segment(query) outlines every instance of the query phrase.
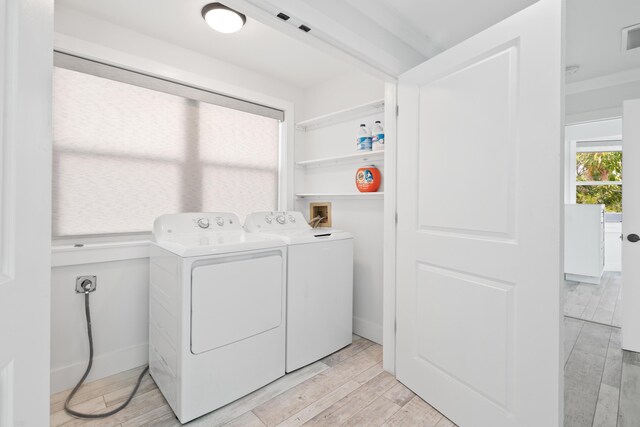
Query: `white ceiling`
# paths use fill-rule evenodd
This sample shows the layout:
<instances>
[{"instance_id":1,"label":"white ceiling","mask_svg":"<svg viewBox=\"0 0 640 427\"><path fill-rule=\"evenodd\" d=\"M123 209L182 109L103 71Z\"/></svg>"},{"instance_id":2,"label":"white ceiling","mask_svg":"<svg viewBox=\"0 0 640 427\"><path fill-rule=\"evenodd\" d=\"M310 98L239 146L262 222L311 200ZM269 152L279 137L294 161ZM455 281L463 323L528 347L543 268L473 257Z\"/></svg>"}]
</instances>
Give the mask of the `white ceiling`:
<instances>
[{"instance_id":1,"label":"white ceiling","mask_svg":"<svg viewBox=\"0 0 640 427\"><path fill-rule=\"evenodd\" d=\"M350 65L279 31L248 17L246 26L236 34L222 34L210 29L200 15L202 7L210 1L203 0L55 0L56 7L67 7L176 45L274 77L300 88L313 86L354 69Z\"/></svg>"},{"instance_id":2,"label":"white ceiling","mask_svg":"<svg viewBox=\"0 0 640 427\"><path fill-rule=\"evenodd\" d=\"M335 46L378 69L388 77L394 77L448 48L532 4L538 0L306 0L225 0L239 6L248 6L256 12L272 16L281 11L292 17L292 21L305 23L312 29L309 36Z\"/></svg>"},{"instance_id":3,"label":"white ceiling","mask_svg":"<svg viewBox=\"0 0 640 427\"><path fill-rule=\"evenodd\" d=\"M373 9L381 6L392 10L399 16L413 27L413 29L432 41L440 50L445 50L536 2L538 0L443 0L347 0L353 4L358 4L362 10Z\"/></svg>"},{"instance_id":4,"label":"white ceiling","mask_svg":"<svg viewBox=\"0 0 640 427\"><path fill-rule=\"evenodd\" d=\"M211 30L200 16L200 10L209 0L56 0L56 6L67 7L133 30L273 77L300 88L307 88L367 64L380 64L386 76L395 76L531 4L537 0L243 0L227 0L227 4L249 13L247 25L238 33L226 35ZM620 29L640 22L640 0L567 0L566 65L580 65L579 73L567 78L568 83L640 68L640 49L624 53L620 47ZM288 24L273 17L280 10L292 16ZM296 29L300 22L312 27L311 33L305 34ZM346 53L359 58L359 62L346 60Z\"/></svg>"},{"instance_id":5,"label":"white ceiling","mask_svg":"<svg viewBox=\"0 0 640 427\"><path fill-rule=\"evenodd\" d=\"M567 76L567 82L574 82L593 78L634 69L640 69L640 48L625 52L621 50L621 29L636 24L640 23L640 0L567 0L566 37L566 65L579 65L580 69L575 75Z\"/></svg>"},{"instance_id":6,"label":"white ceiling","mask_svg":"<svg viewBox=\"0 0 640 427\"><path fill-rule=\"evenodd\" d=\"M247 25L238 33L227 35L209 29L200 15L200 10L209 0L56 0L56 7L65 7L192 50L274 77L300 88L308 88L352 70L357 66L365 70L380 67L384 76L395 76L527 6L537 0L246 0L226 0L226 4L248 14ZM279 10L293 16L289 22L285 23L273 17ZM300 22L307 24L313 28L307 36L296 29Z\"/></svg>"}]
</instances>

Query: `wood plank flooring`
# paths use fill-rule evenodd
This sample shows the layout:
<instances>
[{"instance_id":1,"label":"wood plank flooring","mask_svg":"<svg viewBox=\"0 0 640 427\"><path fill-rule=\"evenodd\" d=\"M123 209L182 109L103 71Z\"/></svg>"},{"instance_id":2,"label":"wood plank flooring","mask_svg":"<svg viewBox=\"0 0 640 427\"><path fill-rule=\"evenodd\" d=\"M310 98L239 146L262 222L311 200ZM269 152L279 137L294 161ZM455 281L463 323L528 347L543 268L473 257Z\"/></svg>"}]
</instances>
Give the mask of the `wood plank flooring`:
<instances>
[{"instance_id":1,"label":"wood plank flooring","mask_svg":"<svg viewBox=\"0 0 640 427\"><path fill-rule=\"evenodd\" d=\"M621 350L621 333L619 328L565 317L565 427L640 427L640 354Z\"/></svg>"},{"instance_id":2,"label":"wood plank flooring","mask_svg":"<svg viewBox=\"0 0 640 427\"><path fill-rule=\"evenodd\" d=\"M564 313L566 316L619 327L621 326L621 273L617 272L605 272L599 285L585 283L569 282L565 282L565 292Z\"/></svg>"},{"instance_id":3,"label":"wood plank flooring","mask_svg":"<svg viewBox=\"0 0 640 427\"><path fill-rule=\"evenodd\" d=\"M191 422L189 426L228 426L249 427L314 425L319 426L429 426L446 427L455 425L382 369L382 347L360 337L355 337L352 344L320 361L296 371L220 409ZM640 354L621 351L619 328L566 317L565 322L565 427L640 427ZM82 420L71 417L64 412L63 407L68 391L57 393L51 397L51 426L103 426L107 427L176 426L180 425L152 379L147 374L136 396L125 410L107 419L97 420ZM72 408L91 413L102 412L121 404L129 394L141 369L138 368L86 384L74 399Z\"/></svg>"},{"instance_id":4,"label":"wood plank flooring","mask_svg":"<svg viewBox=\"0 0 640 427\"><path fill-rule=\"evenodd\" d=\"M450 427L454 424L396 380L393 376L382 369L382 346L355 335L352 344L320 361L291 373L256 391L220 409L188 423L189 426L236 426L240 427L291 426L415 426ZM163 426L176 426L180 424L151 378L147 374L136 396L127 408L112 417L99 420L82 420L71 417L64 412L63 405L69 391L60 392L51 397L51 426L102 426L106 427ZM77 410L92 413L102 412L121 404L129 394L141 369L138 368L86 384L74 399L72 407Z\"/></svg>"}]
</instances>

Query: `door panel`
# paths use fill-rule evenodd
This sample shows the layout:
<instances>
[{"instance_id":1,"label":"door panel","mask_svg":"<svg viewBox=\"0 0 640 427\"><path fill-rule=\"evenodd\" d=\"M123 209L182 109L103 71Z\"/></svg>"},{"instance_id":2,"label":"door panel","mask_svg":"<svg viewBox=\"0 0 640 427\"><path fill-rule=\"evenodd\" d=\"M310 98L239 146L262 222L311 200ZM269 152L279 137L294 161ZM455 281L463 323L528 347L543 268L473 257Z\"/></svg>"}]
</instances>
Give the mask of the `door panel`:
<instances>
[{"instance_id":1,"label":"door panel","mask_svg":"<svg viewBox=\"0 0 640 427\"><path fill-rule=\"evenodd\" d=\"M517 48L510 46L499 52L475 59L471 64L463 64L460 69L451 71L441 78L420 88L420 140L431 143L420 143L419 170L419 224L421 228L457 233L470 233L478 235L513 237L514 208L513 167L515 152L513 142L513 120L515 116L515 89L517 85ZM447 179L447 191L443 192L437 183ZM433 209L433 205L449 207L443 210ZM457 151L461 147L465 148L464 154Z\"/></svg>"},{"instance_id":2,"label":"door panel","mask_svg":"<svg viewBox=\"0 0 640 427\"><path fill-rule=\"evenodd\" d=\"M553 426L561 423L561 312L560 308L562 188L562 2L543 0L400 76L398 88L398 189L398 266L397 299L397 375L400 380L460 426Z\"/></svg>"},{"instance_id":3,"label":"door panel","mask_svg":"<svg viewBox=\"0 0 640 427\"><path fill-rule=\"evenodd\" d=\"M53 35L53 0L37 0L26 2L18 0L0 0L0 282L0 427L49 425L50 326L51 182L51 90ZM73 284L68 284L71 293Z\"/></svg>"},{"instance_id":4,"label":"door panel","mask_svg":"<svg viewBox=\"0 0 640 427\"><path fill-rule=\"evenodd\" d=\"M627 350L640 352L640 312L638 308L640 301L640 242L633 242L629 240L629 234L635 234L640 235L640 170L638 166L640 162L640 99L624 101L623 116L623 199L623 214L622 231L623 235L622 248L622 290L623 294L622 303L622 347Z\"/></svg>"}]
</instances>

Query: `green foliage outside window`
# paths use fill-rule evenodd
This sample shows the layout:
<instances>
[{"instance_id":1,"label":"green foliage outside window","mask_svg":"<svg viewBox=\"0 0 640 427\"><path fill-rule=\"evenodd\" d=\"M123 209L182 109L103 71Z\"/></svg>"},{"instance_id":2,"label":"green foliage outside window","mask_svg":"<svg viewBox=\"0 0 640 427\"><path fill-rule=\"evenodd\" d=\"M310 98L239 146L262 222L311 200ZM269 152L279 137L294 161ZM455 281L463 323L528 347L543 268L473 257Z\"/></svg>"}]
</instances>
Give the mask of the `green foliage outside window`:
<instances>
[{"instance_id":1,"label":"green foliage outside window","mask_svg":"<svg viewBox=\"0 0 640 427\"><path fill-rule=\"evenodd\" d=\"M607 212L622 212L622 190L621 185L617 184L603 185L580 185L580 182L591 181L606 181L613 182L622 180L622 152L585 152L576 154L576 178L577 182L576 193L576 202L580 204L605 204Z\"/></svg>"}]
</instances>

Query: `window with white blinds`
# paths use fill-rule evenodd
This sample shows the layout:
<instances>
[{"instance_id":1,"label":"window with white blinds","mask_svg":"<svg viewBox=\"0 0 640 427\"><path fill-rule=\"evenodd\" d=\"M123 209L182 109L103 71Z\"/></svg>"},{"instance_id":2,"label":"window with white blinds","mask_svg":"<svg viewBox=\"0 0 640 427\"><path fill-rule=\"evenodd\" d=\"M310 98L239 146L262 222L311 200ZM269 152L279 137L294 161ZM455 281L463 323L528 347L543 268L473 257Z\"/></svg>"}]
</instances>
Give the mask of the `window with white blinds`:
<instances>
[{"instance_id":1,"label":"window with white blinds","mask_svg":"<svg viewBox=\"0 0 640 427\"><path fill-rule=\"evenodd\" d=\"M167 213L207 211L229 211L237 213L241 218L254 210L277 210L279 179L279 119L180 96L174 91L160 91L124 82L127 77L116 80L56 66L54 70L53 149L53 233L54 237L86 235L115 234L151 231L154 218ZM252 111L254 105L247 103L239 108ZM177 84L158 79L161 85ZM231 104L245 102L228 98Z\"/></svg>"}]
</instances>

